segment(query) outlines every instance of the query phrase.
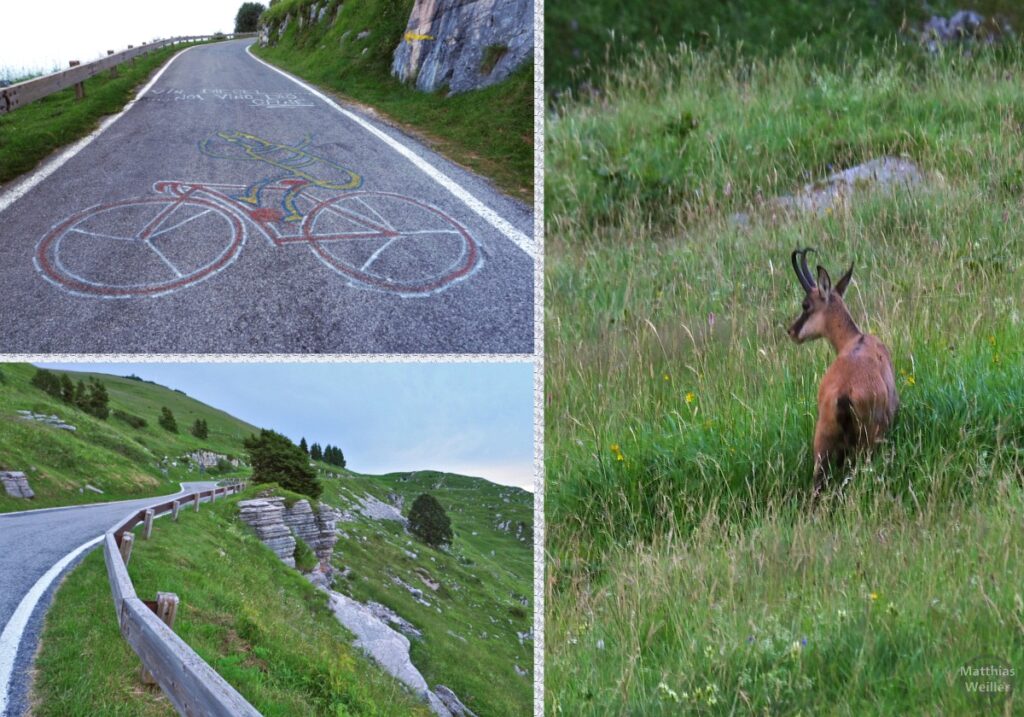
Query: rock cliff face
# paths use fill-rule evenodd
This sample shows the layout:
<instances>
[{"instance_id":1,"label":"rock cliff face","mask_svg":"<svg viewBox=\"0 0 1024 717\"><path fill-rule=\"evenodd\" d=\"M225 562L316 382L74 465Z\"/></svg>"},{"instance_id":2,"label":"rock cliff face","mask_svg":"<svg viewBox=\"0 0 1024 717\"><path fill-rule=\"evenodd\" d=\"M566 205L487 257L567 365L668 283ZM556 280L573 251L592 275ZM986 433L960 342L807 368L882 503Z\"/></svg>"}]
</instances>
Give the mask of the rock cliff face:
<instances>
[{"instance_id":1,"label":"rock cliff face","mask_svg":"<svg viewBox=\"0 0 1024 717\"><path fill-rule=\"evenodd\" d=\"M284 497L269 497L239 502L240 518L254 529L260 540L278 555L281 560L290 567L295 567L294 556L297 538L303 540L317 556L320 563L316 572L326 575L331 571L330 561L337 538L336 527L337 514L330 508L323 505L317 513L313 511L308 501L299 499L290 509L284 505Z\"/></svg>"},{"instance_id":2,"label":"rock cliff face","mask_svg":"<svg viewBox=\"0 0 1024 717\"><path fill-rule=\"evenodd\" d=\"M533 0L416 0L405 33L394 54L392 73L403 81L413 82L418 90L431 92L447 86L451 94L477 89L499 82L532 57L534 44L533 16Z\"/></svg>"},{"instance_id":3,"label":"rock cliff face","mask_svg":"<svg viewBox=\"0 0 1024 717\"><path fill-rule=\"evenodd\" d=\"M276 554L288 566L294 568L295 539L283 520L284 510L284 499L279 497L239 501L240 519L254 529L259 539Z\"/></svg>"}]
</instances>

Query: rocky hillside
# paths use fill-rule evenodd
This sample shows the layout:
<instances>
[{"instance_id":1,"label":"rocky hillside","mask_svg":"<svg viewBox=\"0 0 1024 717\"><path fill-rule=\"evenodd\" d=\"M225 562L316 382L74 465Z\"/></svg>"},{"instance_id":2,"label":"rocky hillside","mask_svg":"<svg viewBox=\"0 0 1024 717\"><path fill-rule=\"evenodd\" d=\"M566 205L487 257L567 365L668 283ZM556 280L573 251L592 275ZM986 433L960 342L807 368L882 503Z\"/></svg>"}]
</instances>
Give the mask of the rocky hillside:
<instances>
[{"instance_id":1,"label":"rocky hillside","mask_svg":"<svg viewBox=\"0 0 1024 717\"><path fill-rule=\"evenodd\" d=\"M37 369L29 364L2 364L0 374L0 472L23 475L35 498L14 497L0 485L0 512L32 508L135 497L174 492L180 480L195 480L202 470L204 476L246 475L247 471L238 461L244 456L243 439L257 430L248 424L167 387L131 378L65 371L74 384L95 377L103 382L109 395L110 416L104 421L50 396L30 383ZM158 425L162 406L171 409L179 428L175 434ZM188 431L198 418L208 425L208 437L201 440ZM230 466L224 474L215 469L220 458Z\"/></svg>"},{"instance_id":2,"label":"rocky hillside","mask_svg":"<svg viewBox=\"0 0 1024 717\"><path fill-rule=\"evenodd\" d=\"M522 490L493 484L481 479L428 471L380 476L333 472L338 477L324 479L324 492L318 505L276 489L239 502L239 517L288 567L297 569L328 595L328 603L338 620L354 635L353 643L442 717L466 714L509 716L529 714L532 689L532 496ZM425 545L408 532L406 514L415 497L426 491L438 499L452 520L454 538L451 546L440 550Z\"/></svg>"},{"instance_id":3,"label":"rocky hillside","mask_svg":"<svg viewBox=\"0 0 1024 717\"><path fill-rule=\"evenodd\" d=\"M253 49L257 55L321 87L372 108L372 112L414 134L447 157L495 181L502 189L525 201L532 201L533 157L533 17L531 1L452 0L278 0L260 17L260 41Z\"/></svg>"}]
</instances>

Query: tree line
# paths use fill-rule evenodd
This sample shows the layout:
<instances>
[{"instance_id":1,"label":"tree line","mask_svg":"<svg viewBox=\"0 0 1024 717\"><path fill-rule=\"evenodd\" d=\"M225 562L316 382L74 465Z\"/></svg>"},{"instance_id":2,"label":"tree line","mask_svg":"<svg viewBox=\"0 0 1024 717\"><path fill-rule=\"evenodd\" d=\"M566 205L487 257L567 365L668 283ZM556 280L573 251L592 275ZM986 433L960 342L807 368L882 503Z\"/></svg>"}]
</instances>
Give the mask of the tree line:
<instances>
[{"instance_id":1,"label":"tree line","mask_svg":"<svg viewBox=\"0 0 1024 717\"><path fill-rule=\"evenodd\" d=\"M54 398L103 420L107 419L110 413L109 404L109 396L105 386L102 382L94 377L90 377L87 384L82 378L75 384L67 374L57 374L46 369L37 369L30 383Z\"/></svg>"}]
</instances>

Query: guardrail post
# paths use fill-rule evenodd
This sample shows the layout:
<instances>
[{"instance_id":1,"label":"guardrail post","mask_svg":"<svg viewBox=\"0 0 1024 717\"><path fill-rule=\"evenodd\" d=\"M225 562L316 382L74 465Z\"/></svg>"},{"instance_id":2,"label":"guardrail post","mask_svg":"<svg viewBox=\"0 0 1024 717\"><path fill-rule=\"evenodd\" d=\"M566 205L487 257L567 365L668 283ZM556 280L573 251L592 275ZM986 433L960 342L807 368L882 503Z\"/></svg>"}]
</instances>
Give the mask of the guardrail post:
<instances>
[{"instance_id":1,"label":"guardrail post","mask_svg":"<svg viewBox=\"0 0 1024 717\"><path fill-rule=\"evenodd\" d=\"M134 539L134 535L129 532L125 532L122 536L120 546L119 546L121 557L126 567L131 555Z\"/></svg>"},{"instance_id":2,"label":"guardrail post","mask_svg":"<svg viewBox=\"0 0 1024 717\"><path fill-rule=\"evenodd\" d=\"M83 82L79 82L74 85L76 97L76 100L82 100L85 96L85 90ZM80 65L80 61L76 60L70 60L69 63L69 67L75 67Z\"/></svg>"},{"instance_id":3,"label":"guardrail post","mask_svg":"<svg viewBox=\"0 0 1024 717\"><path fill-rule=\"evenodd\" d=\"M147 605L153 610L159 619L173 631L177 611L179 603L179 599L176 594L172 593L158 592L155 604L145 600ZM153 675L143 666L141 669L141 681L145 684L158 684Z\"/></svg>"},{"instance_id":4,"label":"guardrail post","mask_svg":"<svg viewBox=\"0 0 1024 717\"><path fill-rule=\"evenodd\" d=\"M194 508L194 512L199 512L200 502L200 495L198 492L193 495Z\"/></svg>"},{"instance_id":5,"label":"guardrail post","mask_svg":"<svg viewBox=\"0 0 1024 717\"><path fill-rule=\"evenodd\" d=\"M211 495L211 503L216 501L217 491L216 487L212 490Z\"/></svg>"},{"instance_id":6,"label":"guardrail post","mask_svg":"<svg viewBox=\"0 0 1024 717\"><path fill-rule=\"evenodd\" d=\"M150 539L152 532L154 513L153 509L147 509L145 512L143 537L146 541Z\"/></svg>"},{"instance_id":7,"label":"guardrail post","mask_svg":"<svg viewBox=\"0 0 1024 717\"><path fill-rule=\"evenodd\" d=\"M118 78L118 69L116 65L111 68L110 75L111 78ZM108 50L106 55L110 56L114 54L114 50Z\"/></svg>"},{"instance_id":8,"label":"guardrail post","mask_svg":"<svg viewBox=\"0 0 1024 717\"><path fill-rule=\"evenodd\" d=\"M179 517L180 502L176 500L172 502L172 518L174 522L177 522Z\"/></svg>"}]
</instances>

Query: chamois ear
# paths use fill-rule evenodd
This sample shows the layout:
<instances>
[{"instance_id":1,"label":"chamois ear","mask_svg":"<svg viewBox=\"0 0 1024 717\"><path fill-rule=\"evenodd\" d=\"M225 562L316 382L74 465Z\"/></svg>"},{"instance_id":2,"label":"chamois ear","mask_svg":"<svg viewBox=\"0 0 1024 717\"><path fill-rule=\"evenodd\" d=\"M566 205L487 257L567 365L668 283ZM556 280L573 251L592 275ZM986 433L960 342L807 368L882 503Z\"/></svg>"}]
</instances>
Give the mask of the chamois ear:
<instances>
[{"instance_id":1,"label":"chamois ear","mask_svg":"<svg viewBox=\"0 0 1024 717\"><path fill-rule=\"evenodd\" d=\"M823 296L828 297L832 290L832 286L830 277L826 269L822 265L817 265L817 270L818 276L817 285Z\"/></svg>"},{"instance_id":2,"label":"chamois ear","mask_svg":"<svg viewBox=\"0 0 1024 717\"><path fill-rule=\"evenodd\" d=\"M849 268L838 281L835 288L836 292L841 296L844 295L851 279L854 267L852 262Z\"/></svg>"}]
</instances>

